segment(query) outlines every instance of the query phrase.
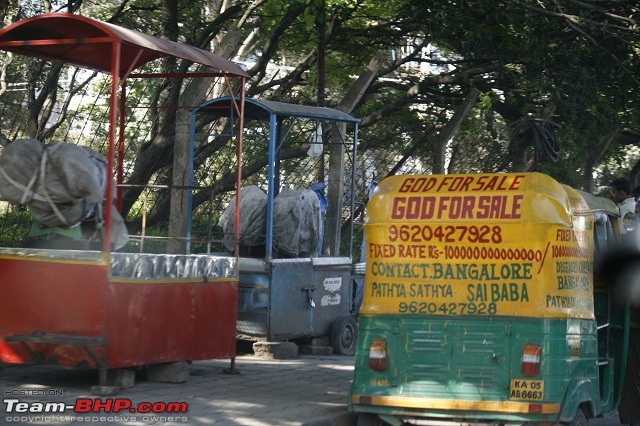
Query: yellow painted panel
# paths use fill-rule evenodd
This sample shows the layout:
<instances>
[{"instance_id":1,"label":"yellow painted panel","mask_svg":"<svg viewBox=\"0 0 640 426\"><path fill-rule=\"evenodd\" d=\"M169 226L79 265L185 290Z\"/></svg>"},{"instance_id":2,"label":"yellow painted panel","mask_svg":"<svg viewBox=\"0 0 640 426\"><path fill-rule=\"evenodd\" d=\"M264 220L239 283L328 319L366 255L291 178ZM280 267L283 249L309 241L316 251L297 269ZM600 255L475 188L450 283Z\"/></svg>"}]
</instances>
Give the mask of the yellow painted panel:
<instances>
[{"instance_id":1,"label":"yellow painted panel","mask_svg":"<svg viewBox=\"0 0 640 426\"><path fill-rule=\"evenodd\" d=\"M436 399L417 397L389 396L370 396L352 395L351 399L353 404L364 404L368 405L424 409L455 410L476 411L510 413L528 414L530 411L530 403L526 402L504 401L468 400L446 399ZM553 403L540 404L540 414L555 414L559 412L561 404Z\"/></svg>"},{"instance_id":2,"label":"yellow painted panel","mask_svg":"<svg viewBox=\"0 0 640 426\"><path fill-rule=\"evenodd\" d=\"M577 192L544 175L536 173L514 174L416 176L394 176L383 181L367 207L368 219L365 229L367 256L366 282L362 314L505 315L515 316L593 318L593 217L585 213L589 208Z\"/></svg>"},{"instance_id":3,"label":"yellow painted panel","mask_svg":"<svg viewBox=\"0 0 640 426\"><path fill-rule=\"evenodd\" d=\"M511 379L510 388L510 400L535 401L542 401L544 392L544 380L533 380Z\"/></svg>"}]
</instances>

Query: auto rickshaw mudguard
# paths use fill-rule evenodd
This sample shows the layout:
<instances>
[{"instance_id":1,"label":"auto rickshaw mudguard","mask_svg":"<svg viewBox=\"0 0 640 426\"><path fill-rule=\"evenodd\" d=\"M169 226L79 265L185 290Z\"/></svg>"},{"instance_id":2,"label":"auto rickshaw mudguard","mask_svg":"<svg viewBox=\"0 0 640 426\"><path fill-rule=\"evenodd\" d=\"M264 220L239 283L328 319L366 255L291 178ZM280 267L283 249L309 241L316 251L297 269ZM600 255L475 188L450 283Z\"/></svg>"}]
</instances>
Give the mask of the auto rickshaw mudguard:
<instances>
[{"instance_id":1,"label":"auto rickshaw mudguard","mask_svg":"<svg viewBox=\"0 0 640 426\"><path fill-rule=\"evenodd\" d=\"M596 398L594 402L593 395L597 395L599 391L597 382L594 386L593 380L588 379L572 380L568 387L559 413L558 422L570 422L574 419L578 409L584 403L589 404L591 415L601 412L600 400Z\"/></svg>"}]
</instances>

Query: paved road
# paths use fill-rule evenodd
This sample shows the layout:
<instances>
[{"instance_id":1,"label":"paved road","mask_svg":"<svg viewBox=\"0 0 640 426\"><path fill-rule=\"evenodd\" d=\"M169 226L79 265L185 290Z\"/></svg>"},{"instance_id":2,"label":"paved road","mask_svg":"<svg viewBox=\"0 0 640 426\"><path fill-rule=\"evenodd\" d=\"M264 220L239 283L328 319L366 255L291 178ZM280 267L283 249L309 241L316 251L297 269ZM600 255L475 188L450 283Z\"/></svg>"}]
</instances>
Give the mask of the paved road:
<instances>
[{"instance_id":1,"label":"paved road","mask_svg":"<svg viewBox=\"0 0 640 426\"><path fill-rule=\"evenodd\" d=\"M75 406L80 401L92 401L97 397L91 394L90 388L97 383L97 372L90 370L61 368L56 366L15 366L0 368L0 387L4 403L0 405L0 425L27 424L134 426L150 425L183 426L187 425L248 426L352 426L356 422L346 411L347 394L353 373L353 356L322 356L302 355L292 360L270 360L249 355L236 358L236 365L239 375L230 375L223 372L231 365L229 360L196 361L191 366L189 379L186 383L178 384L150 382L139 372L134 386L120 391L114 398L125 398L119 402L130 402L133 408L142 403L187 403L189 409L183 413L142 414L125 409L117 413L105 413L103 409L97 413L74 414L72 410L52 414L7 412L7 399L19 401L13 403L17 410L19 402L44 404L59 402ZM618 417L590 421L590 426L618 426ZM98 397L105 402L108 397Z\"/></svg>"},{"instance_id":2,"label":"paved road","mask_svg":"<svg viewBox=\"0 0 640 426\"><path fill-rule=\"evenodd\" d=\"M142 373L136 375L136 385L120 391L114 398L125 398L131 401L131 406L136 407L141 403L172 403L185 402L189 405L186 413L169 413L147 414L133 413L126 409L117 414L94 413L74 414L71 409L63 414L19 413L7 413L7 399L16 399L21 402L63 402L72 406L85 398L96 398L89 389L98 382L95 370L69 369L53 366L29 366L7 367L0 371L0 386L4 402L0 419L1 425L29 424L33 425L48 424L65 425L76 424L125 425L129 426L148 425L204 425L293 426L297 425L318 426L345 426L354 424L352 417L346 412L347 391L353 374L353 356L320 356L302 355L292 360L269 360L251 356L240 356L235 360L239 375L230 375L223 372L231 365L229 360L196 361L191 366L189 380L181 384L158 383L146 381Z\"/></svg>"},{"instance_id":3,"label":"paved road","mask_svg":"<svg viewBox=\"0 0 640 426\"><path fill-rule=\"evenodd\" d=\"M617 417L617 414L611 417L598 419L592 419L589 421L589 425L592 426L618 426L620 425L618 415Z\"/></svg>"}]
</instances>

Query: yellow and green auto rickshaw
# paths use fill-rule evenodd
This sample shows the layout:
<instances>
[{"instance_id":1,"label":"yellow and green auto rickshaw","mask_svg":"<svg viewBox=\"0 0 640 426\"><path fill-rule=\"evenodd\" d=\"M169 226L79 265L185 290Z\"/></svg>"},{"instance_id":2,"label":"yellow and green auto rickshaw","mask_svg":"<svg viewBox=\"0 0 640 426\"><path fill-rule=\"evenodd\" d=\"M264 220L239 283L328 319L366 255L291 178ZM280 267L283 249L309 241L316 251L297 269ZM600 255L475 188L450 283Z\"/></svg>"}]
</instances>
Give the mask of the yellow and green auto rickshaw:
<instances>
[{"instance_id":1,"label":"yellow and green auto rickshaw","mask_svg":"<svg viewBox=\"0 0 640 426\"><path fill-rule=\"evenodd\" d=\"M615 411L618 404L627 351L629 319L628 304L617 305L612 299L612 287L593 271L599 260L619 244L619 211L615 203L568 187L540 173L396 176L382 180L368 204L365 236L367 257L364 298L361 310L354 376L349 395L349 411L358 414L358 425L474 423L513 424L532 422L564 423L586 425L589 418L605 416Z\"/></svg>"}]
</instances>

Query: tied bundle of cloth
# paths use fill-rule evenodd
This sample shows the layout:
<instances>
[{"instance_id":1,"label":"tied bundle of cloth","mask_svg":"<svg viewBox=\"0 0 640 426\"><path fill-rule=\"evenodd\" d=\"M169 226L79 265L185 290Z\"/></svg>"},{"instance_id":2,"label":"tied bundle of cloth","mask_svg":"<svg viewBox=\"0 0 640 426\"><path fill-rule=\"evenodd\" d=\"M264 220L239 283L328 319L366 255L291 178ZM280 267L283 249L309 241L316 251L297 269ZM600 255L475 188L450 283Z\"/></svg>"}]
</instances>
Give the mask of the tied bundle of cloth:
<instances>
[{"instance_id":1,"label":"tied bundle of cloth","mask_svg":"<svg viewBox=\"0 0 640 426\"><path fill-rule=\"evenodd\" d=\"M106 159L91 148L60 142L46 144L34 139L20 139L7 144L0 156L0 195L10 203L26 205L34 219L45 226L70 227L76 226L83 221L94 220L98 229L102 226L103 219L104 199L106 188ZM116 250L128 242L128 233L123 219L112 204L112 225L111 240Z\"/></svg>"},{"instance_id":2,"label":"tied bundle of cloth","mask_svg":"<svg viewBox=\"0 0 640 426\"><path fill-rule=\"evenodd\" d=\"M315 257L321 254L323 230L323 212L326 207L326 200L323 195L313 189L292 189L284 187L274 199L273 212L273 248L277 253L279 257L291 258L304 257ZM266 225L267 194L254 185L241 188L240 195L240 217L239 221L240 235L240 248L256 246L265 243ZM234 228L235 200L235 195L222 215L219 222L225 234L225 244L228 250L232 252L234 244L233 237Z\"/></svg>"}]
</instances>

